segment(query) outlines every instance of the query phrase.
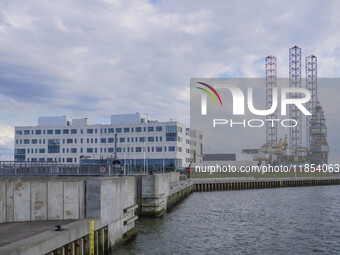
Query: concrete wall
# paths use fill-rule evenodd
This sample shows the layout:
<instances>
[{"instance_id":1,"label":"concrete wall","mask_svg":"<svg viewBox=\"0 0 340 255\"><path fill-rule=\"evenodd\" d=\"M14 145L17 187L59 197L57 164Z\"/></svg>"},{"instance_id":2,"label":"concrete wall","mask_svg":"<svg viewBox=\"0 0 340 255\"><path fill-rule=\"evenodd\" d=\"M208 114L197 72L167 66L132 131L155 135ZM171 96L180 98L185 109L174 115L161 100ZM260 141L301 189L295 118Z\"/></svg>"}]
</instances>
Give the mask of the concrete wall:
<instances>
[{"instance_id":1,"label":"concrete wall","mask_svg":"<svg viewBox=\"0 0 340 255\"><path fill-rule=\"evenodd\" d=\"M131 230L135 227L135 221L138 217L135 217L135 209L130 209L136 205L135 200L135 179L132 175L127 177L116 177L104 179L100 178L88 180L86 182L86 202L87 208L86 217L91 218L100 218L101 226L108 226L109 235L110 237L110 245L112 246L117 242L122 239L123 235Z\"/></svg>"},{"instance_id":2,"label":"concrete wall","mask_svg":"<svg viewBox=\"0 0 340 255\"><path fill-rule=\"evenodd\" d=\"M48 220L57 220L80 219L85 217L85 203L84 199L85 191L84 181L72 180L51 181L45 178L36 178L36 180L26 180L23 177L23 180L0 182L0 223L7 222L29 221Z\"/></svg>"}]
</instances>

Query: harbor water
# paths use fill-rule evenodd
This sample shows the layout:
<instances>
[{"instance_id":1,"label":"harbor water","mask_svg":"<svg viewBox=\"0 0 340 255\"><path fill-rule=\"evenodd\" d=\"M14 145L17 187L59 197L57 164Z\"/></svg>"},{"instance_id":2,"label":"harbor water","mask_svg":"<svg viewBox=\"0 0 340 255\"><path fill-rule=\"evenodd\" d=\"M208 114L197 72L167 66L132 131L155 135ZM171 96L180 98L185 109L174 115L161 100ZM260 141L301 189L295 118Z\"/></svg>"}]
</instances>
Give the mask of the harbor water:
<instances>
[{"instance_id":1,"label":"harbor water","mask_svg":"<svg viewBox=\"0 0 340 255\"><path fill-rule=\"evenodd\" d=\"M144 218L138 220L139 231L136 237L119 245L113 250L112 254L286 254L340 254L340 185L324 186L272 189L241 190L237 191L207 192L197 192L192 194L163 217L154 219Z\"/></svg>"}]
</instances>

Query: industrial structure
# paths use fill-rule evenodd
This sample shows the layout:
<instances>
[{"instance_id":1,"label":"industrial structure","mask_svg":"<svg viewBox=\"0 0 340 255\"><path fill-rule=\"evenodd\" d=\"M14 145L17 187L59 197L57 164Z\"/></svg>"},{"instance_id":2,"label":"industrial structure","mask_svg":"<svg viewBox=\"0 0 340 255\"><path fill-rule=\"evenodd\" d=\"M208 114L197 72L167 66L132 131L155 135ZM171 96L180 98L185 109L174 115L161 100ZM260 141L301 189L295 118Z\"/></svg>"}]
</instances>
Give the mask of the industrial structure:
<instances>
[{"instance_id":1,"label":"industrial structure","mask_svg":"<svg viewBox=\"0 0 340 255\"><path fill-rule=\"evenodd\" d=\"M289 135L285 135L283 139L278 140L278 132L277 125L273 126L268 120L266 127L266 141L259 149L244 149L242 152L251 156L260 163L265 162L269 164L284 164L288 163L303 164L311 164L320 165L328 162L329 145L327 141L327 132L326 121L321 104L318 99L317 72L317 56L311 55L305 58L305 67L306 71L305 88L311 92L311 99L305 104L306 108L312 115L306 116L305 131L306 129L305 140L305 146L303 146L303 120L301 110L295 105L289 105L289 119L296 121L297 125L289 128ZM289 49L289 87L298 88L302 88L301 67L301 48L295 46ZM273 88L277 88L277 59L273 56L268 56L265 60L266 90L266 109L272 108ZM265 117L268 119L277 119L277 113L275 112ZM301 97L301 93L294 93L288 96L296 99Z\"/></svg>"}]
</instances>

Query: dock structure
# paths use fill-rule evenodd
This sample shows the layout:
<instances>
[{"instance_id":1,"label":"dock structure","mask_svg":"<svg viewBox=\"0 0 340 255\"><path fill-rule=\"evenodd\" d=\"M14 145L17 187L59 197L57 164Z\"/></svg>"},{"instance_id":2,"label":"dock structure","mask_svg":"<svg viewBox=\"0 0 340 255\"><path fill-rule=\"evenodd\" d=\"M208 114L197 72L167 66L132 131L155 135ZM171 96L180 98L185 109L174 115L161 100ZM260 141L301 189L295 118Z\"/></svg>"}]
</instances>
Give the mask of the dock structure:
<instances>
[{"instance_id":1,"label":"dock structure","mask_svg":"<svg viewBox=\"0 0 340 255\"><path fill-rule=\"evenodd\" d=\"M254 189L276 188L293 187L313 186L330 185L340 185L340 176L337 178L299 178L264 178L260 179L250 178L216 178L198 179L194 179L194 191L200 192L213 191L239 190Z\"/></svg>"},{"instance_id":2,"label":"dock structure","mask_svg":"<svg viewBox=\"0 0 340 255\"><path fill-rule=\"evenodd\" d=\"M119 242L136 234L137 229L135 223L138 217L160 217L169 209L193 192L274 188L328 185L340 185L340 175L320 178L284 178L280 179L270 178L257 179L253 178L200 178L186 179L177 172L171 173L114 177L69 177L50 176L46 177L26 177L10 176L0 178L0 255L35 255L39 254L58 255L84 255L91 254L92 248L95 255L108 254L113 246ZM58 231L58 224L62 231Z\"/></svg>"}]
</instances>

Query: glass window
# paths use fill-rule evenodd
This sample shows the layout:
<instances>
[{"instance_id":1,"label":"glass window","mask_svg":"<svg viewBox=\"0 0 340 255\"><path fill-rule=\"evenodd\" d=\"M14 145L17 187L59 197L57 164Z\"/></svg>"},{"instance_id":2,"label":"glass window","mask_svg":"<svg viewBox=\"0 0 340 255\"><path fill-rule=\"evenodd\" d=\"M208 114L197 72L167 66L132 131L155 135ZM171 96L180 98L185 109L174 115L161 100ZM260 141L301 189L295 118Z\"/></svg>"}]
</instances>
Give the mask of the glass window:
<instances>
[{"instance_id":1,"label":"glass window","mask_svg":"<svg viewBox=\"0 0 340 255\"><path fill-rule=\"evenodd\" d=\"M37 144L38 140L37 142L37 139L32 139L31 143L33 144Z\"/></svg>"},{"instance_id":2,"label":"glass window","mask_svg":"<svg viewBox=\"0 0 340 255\"><path fill-rule=\"evenodd\" d=\"M169 146L169 150L168 151L174 152L175 150L175 146Z\"/></svg>"},{"instance_id":3,"label":"glass window","mask_svg":"<svg viewBox=\"0 0 340 255\"><path fill-rule=\"evenodd\" d=\"M138 132L142 132L142 128L140 127L136 127L135 131Z\"/></svg>"},{"instance_id":4,"label":"glass window","mask_svg":"<svg viewBox=\"0 0 340 255\"><path fill-rule=\"evenodd\" d=\"M33 162L37 162L37 158L32 158L31 161Z\"/></svg>"},{"instance_id":5,"label":"glass window","mask_svg":"<svg viewBox=\"0 0 340 255\"><path fill-rule=\"evenodd\" d=\"M48 139L48 153L59 153L60 151L60 139Z\"/></svg>"},{"instance_id":6,"label":"glass window","mask_svg":"<svg viewBox=\"0 0 340 255\"><path fill-rule=\"evenodd\" d=\"M154 127L152 126L153 127L148 127L148 132L154 132Z\"/></svg>"},{"instance_id":7,"label":"glass window","mask_svg":"<svg viewBox=\"0 0 340 255\"><path fill-rule=\"evenodd\" d=\"M156 131L162 131L162 126L156 126Z\"/></svg>"},{"instance_id":8,"label":"glass window","mask_svg":"<svg viewBox=\"0 0 340 255\"><path fill-rule=\"evenodd\" d=\"M69 144L73 143L73 139L67 139L67 144Z\"/></svg>"},{"instance_id":9,"label":"glass window","mask_svg":"<svg viewBox=\"0 0 340 255\"><path fill-rule=\"evenodd\" d=\"M93 129L87 129L87 134L93 134Z\"/></svg>"},{"instance_id":10,"label":"glass window","mask_svg":"<svg viewBox=\"0 0 340 255\"><path fill-rule=\"evenodd\" d=\"M53 160L53 158L47 158L47 162L52 162Z\"/></svg>"},{"instance_id":11,"label":"glass window","mask_svg":"<svg viewBox=\"0 0 340 255\"><path fill-rule=\"evenodd\" d=\"M16 135L22 135L22 130L17 130L16 133Z\"/></svg>"},{"instance_id":12,"label":"glass window","mask_svg":"<svg viewBox=\"0 0 340 255\"><path fill-rule=\"evenodd\" d=\"M102 143L106 143L106 138L101 138L100 141Z\"/></svg>"},{"instance_id":13,"label":"glass window","mask_svg":"<svg viewBox=\"0 0 340 255\"><path fill-rule=\"evenodd\" d=\"M139 137L139 142L145 142L145 137Z\"/></svg>"},{"instance_id":14,"label":"glass window","mask_svg":"<svg viewBox=\"0 0 340 255\"><path fill-rule=\"evenodd\" d=\"M40 148L39 151L39 153L45 153L45 149L44 148Z\"/></svg>"},{"instance_id":15,"label":"glass window","mask_svg":"<svg viewBox=\"0 0 340 255\"><path fill-rule=\"evenodd\" d=\"M119 133L123 132L122 131L122 128L116 128L116 132Z\"/></svg>"},{"instance_id":16,"label":"glass window","mask_svg":"<svg viewBox=\"0 0 340 255\"><path fill-rule=\"evenodd\" d=\"M67 158L66 162L68 163L72 163L73 161L73 159L71 158Z\"/></svg>"},{"instance_id":17,"label":"glass window","mask_svg":"<svg viewBox=\"0 0 340 255\"><path fill-rule=\"evenodd\" d=\"M122 136L119 140L120 143L124 143L125 142L125 138L123 137Z\"/></svg>"},{"instance_id":18,"label":"glass window","mask_svg":"<svg viewBox=\"0 0 340 255\"><path fill-rule=\"evenodd\" d=\"M24 135L29 135L30 133L30 131L28 130L24 130Z\"/></svg>"},{"instance_id":19,"label":"glass window","mask_svg":"<svg viewBox=\"0 0 340 255\"><path fill-rule=\"evenodd\" d=\"M67 129L63 129L63 134L69 134L69 130Z\"/></svg>"},{"instance_id":20,"label":"glass window","mask_svg":"<svg viewBox=\"0 0 340 255\"><path fill-rule=\"evenodd\" d=\"M166 141L176 141L177 133L177 126L166 126Z\"/></svg>"},{"instance_id":21,"label":"glass window","mask_svg":"<svg viewBox=\"0 0 340 255\"><path fill-rule=\"evenodd\" d=\"M135 151L138 152L142 152L142 151L141 147L136 147Z\"/></svg>"},{"instance_id":22,"label":"glass window","mask_svg":"<svg viewBox=\"0 0 340 255\"><path fill-rule=\"evenodd\" d=\"M41 133L41 130L35 130L35 134L38 135L42 134Z\"/></svg>"},{"instance_id":23,"label":"glass window","mask_svg":"<svg viewBox=\"0 0 340 255\"><path fill-rule=\"evenodd\" d=\"M71 129L71 134L77 134L77 129Z\"/></svg>"},{"instance_id":24,"label":"glass window","mask_svg":"<svg viewBox=\"0 0 340 255\"><path fill-rule=\"evenodd\" d=\"M148 137L148 142L154 142L154 137Z\"/></svg>"},{"instance_id":25,"label":"glass window","mask_svg":"<svg viewBox=\"0 0 340 255\"><path fill-rule=\"evenodd\" d=\"M108 138L108 143L113 143L114 142L114 138Z\"/></svg>"},{"instance_id":26,"label":"glass window","mask_svg":"<svg viewBox=\"0 0 340 255\"><path fill-rule=\"evenodd\" d=\"M129 133L130 132L130 128L124 128L124 133Z\"/></svg>"},{"instance_id":27,"label":"glass window","mask_svg":"<svg viewBox=\"0 0 340 255\"><path fill-rule=\"evenodd\" d=\"M156 147L156 152L162 152L162 147Z\"/></svg>"},{"instance_id":28,"label":"glass window","mask_svg":"<svg viewBox=\"0 0 340 255\"><path fill-rule=\"evenodd\" d=\"M24 144L30 144L30 140L28 139L24 139Z\"/></svg>"},{"instance_id":29,"label":"glass window","mask_svg":"<svg viewBox=\"0 0 340 255\"><path fill-rule=\"evenodd\" d=\"M87 153L93 153L93 148L87 148Z\"/></svg>"},{"instance_id":30,"label":"glass window","mask_svg":"<svg viewBox=\"0 0 340 255\"><path fill-rule=\"evenodd\" d=\"M114 148L110 147L109 149L108 147L108 152L111 153L115 152L114 151Z\"/></svg>"},{"instance_id":31,"label":"glass window","mask_svg":"<svg viewBox=\"0 0 340 255\"><path fill-rule=\"evenodd\" d=\"M39 158L39 162L44 162L45 160L45 158Z\"/></svg>"},{"instance_id":32,"label":"glass window","mask_svg":"<svg viewBox=\"0 0 340 255\"><path fill-rule=\"evenodd\" d=\"M108 128L108 133L114 133L114 128Z\"/></svg>"},{"instance_id":33,"label":"glass window","mask_svg":"<svg viewBox=\"0 0 340 255\"><path fill-rule=\"evenodd\" d=\"M52 133L53 135L53 130L47 130L47 134L51 135Z\"/></svg>"},{"instance_id":34,"label":"glass window","mask_svg":"<svg viewBox=\"0 0 340 255\"><path fill-rule=\"evenodd\" d=\"M73 153L77 153L77 148L71 148L70 152Z\"/></svg>"},{"instance_id":35,"label":"glass window","mask_svg":"<svg viewBox=\"0 0 340 255\"><path fill-rule=\"evenodd\" d=\"M61 130L60 129L56 129L55 132L55 134L61 134Z\"/></svg>"}]
</instances>

